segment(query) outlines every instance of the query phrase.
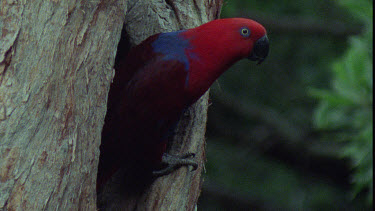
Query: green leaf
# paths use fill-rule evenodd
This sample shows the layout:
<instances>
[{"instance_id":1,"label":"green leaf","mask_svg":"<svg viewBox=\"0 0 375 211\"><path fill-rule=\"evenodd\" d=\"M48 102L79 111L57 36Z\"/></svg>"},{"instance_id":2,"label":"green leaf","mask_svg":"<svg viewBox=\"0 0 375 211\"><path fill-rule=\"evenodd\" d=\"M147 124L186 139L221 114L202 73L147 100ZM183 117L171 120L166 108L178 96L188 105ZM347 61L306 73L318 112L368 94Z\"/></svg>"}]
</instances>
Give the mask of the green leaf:
<instances>
[{"instance_id":1,"label":"green leaf","mask_svg":"<svg viewBox=\"0 0 375 211\"><path fill-rule=\"evenodd\" d=\"M373 83L372 78L373 74L372 43L372 1L362 0L339 0L340 4L344 6L351 11L354 16L358 17L364 21L367 27L363 35L351 38L349 47L342 57L332 64L333 77L331 90L310 89L309 94L320 100L314 115L314 123L317 128L324 129L338 129L345 132L337 133L334 137L335 141L343 141L344 138L348 142L341 152L342 156L347 157L351 159L354 172L352 177L354 185L353 196L366 189L370 190L369 193L369 203L372 204L373 166L373 153L372 149L373 131L373 98Z\"/></svg>"}]
</instances>

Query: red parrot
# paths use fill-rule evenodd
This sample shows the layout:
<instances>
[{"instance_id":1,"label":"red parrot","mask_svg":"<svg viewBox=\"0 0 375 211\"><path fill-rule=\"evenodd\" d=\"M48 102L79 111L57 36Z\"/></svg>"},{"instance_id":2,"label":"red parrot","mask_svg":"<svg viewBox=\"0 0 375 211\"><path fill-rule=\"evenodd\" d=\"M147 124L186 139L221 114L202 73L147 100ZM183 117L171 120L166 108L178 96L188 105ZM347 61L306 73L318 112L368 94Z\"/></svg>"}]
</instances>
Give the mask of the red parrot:
<instances>
[{"instance_id":1,"label":"red parrot","mask_svg":"<svg viewBox=\"0 0 375 211\"><path fill-rule=\"evenodd\" d=\"M108 103L108 109L102 134L102 142L100 148L100 157L98 179L99 186L107 181L116 169L130 162L158 176L168 173L177 166L186 165L191 165L196 169L196 164L189 159L193 154L187 155L181 158L165 154L168 137L172 136L175 127L182 113L202 96L219 76L238 60L245 58L261 63L267 57L269 49L269 44L265 28L260 24L250 19L238 18L229 18L212 21L195 28L173 32L161 33L151 36L138 45L131 49L125 58L119 58L115 68L116 74L110 89ZM155 170L162 164L167 166L163 169Z\"/></svg>"}]
</instances>

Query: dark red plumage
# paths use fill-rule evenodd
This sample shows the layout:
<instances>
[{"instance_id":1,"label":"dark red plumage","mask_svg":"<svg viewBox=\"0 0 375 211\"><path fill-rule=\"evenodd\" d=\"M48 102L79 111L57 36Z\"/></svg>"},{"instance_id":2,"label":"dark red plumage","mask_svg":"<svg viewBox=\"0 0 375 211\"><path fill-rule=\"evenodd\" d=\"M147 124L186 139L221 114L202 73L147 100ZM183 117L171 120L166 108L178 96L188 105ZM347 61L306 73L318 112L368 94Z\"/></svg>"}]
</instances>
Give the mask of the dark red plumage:
<instances>
[{"instance_id":1,"label":"dark red plumage","mask_svg":"<svg viewBox=\"0 0 375 211\"><path fill-rule=\"evenodd\" d=\"M104 183L113 172L120 167L129 163L138 163L144 169L152 171L161 161L169 137L184 110L198 99L227 68L240 59L248 57L253 60L263 61L268 53L268 42L265 29L259 24L249 19L234 18L213 21L193 29L154 35L145 40L139 45L132 48L125 59L119 59L116 65L116 74L110 90L108 102L108 110L102 134L102 140L98 179L98 185Z\"/></svg>"}]
</instances>

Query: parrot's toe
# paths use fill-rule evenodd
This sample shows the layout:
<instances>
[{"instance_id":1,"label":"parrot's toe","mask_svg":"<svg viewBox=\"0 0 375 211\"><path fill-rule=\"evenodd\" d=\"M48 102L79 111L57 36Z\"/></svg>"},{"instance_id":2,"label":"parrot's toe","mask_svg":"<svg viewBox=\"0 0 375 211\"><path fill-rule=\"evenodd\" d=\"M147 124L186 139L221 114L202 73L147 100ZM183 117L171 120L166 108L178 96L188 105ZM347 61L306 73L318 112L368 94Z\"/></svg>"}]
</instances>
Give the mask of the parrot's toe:
<instances>
[{"instance_id":1,"label":"parrot's toe","mask_svg":"<svg viewBox=\"0 0 375 211\"><path fill-rule=\"evenodd\" d=\"M180 167L185 166L191 166L193 167L192 171L194 171L198 168L198 164L193 158L195 157L195 153L188 153L181 156L166 154L168 153L164 153L162 159L162 164L166 166L165 167L161 169L152 171L153 176L158 177L163 176L169 174L174 171Z\"/></svg>"}]
</instances>

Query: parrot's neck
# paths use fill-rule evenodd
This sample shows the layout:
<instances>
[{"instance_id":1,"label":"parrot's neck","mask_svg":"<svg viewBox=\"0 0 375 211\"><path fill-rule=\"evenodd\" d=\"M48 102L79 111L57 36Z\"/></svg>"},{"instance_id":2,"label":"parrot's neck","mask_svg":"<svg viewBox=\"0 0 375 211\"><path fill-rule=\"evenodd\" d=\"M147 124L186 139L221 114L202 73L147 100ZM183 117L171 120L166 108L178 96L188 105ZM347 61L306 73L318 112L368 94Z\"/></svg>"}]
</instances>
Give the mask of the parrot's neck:
<instances>
[{"instance_id":1,"label":"parrot's neck","mask_svg":"<svg viewBox=\"0 0 375 211\"><path fill-rule=\"evenodd\" d=\"M196 36L192 33L189 40L190 42L191 48L187 50L187 54L189 59L189 65L188 82L186 88L190 96L195 100L196 100L208 90L212 83L216 81L220 75L236 62L242 58L233 52L231 52L231 49L226 40L214 39L209 34L203 33L198 33L206 36ZM190 30L186 32L186 34L190 32Z\"/></svg>"}]
</instances>

